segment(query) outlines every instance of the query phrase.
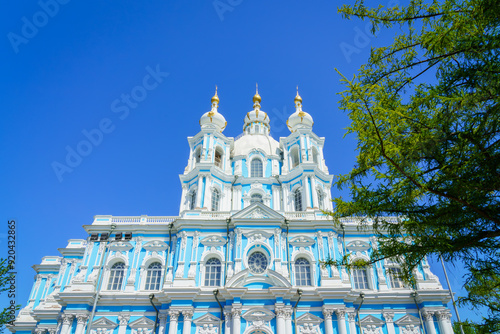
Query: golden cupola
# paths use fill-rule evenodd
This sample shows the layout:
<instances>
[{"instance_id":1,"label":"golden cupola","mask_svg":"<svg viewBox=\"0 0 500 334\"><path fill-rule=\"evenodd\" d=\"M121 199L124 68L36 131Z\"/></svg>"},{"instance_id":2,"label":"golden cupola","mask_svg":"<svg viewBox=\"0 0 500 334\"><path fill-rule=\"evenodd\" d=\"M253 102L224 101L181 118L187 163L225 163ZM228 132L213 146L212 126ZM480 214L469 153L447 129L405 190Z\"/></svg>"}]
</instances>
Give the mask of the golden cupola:
<instances>
[{"instance_id":1,"label":"golden cupola","mask_svg":"<svg viewBox=\"0 0 500 334\"><path fill-rule=\"evenodd\" d=\"M270 120L268 116L265 112L260 109L261 105L260 104L262 100L258 92L258 85L256 85L256 92L253 98L253 107L254 109L247 113L244 119L243 131L248 134L269 134L270 128Z\"/></svg>"},{"instance_id":2,"label":"golden cupola","mask_svg":"<svg viewBox=\"0 0 500 334\"><path fill-rule=\"evenodd\" d=\"M296 96L294 100L296 111L291 115L287 121L287 125L291 132L294 132L298 129L311 129L314 123L311 115L306 112L302 110L302 99L298 91L298 86L297 88L297 92Z\"/></svg>"},{"instance_id":3,"label":"golden cupola","mask_svg":"<svg viewBox=\"0 0 500 334\"><path fill-rule=\"evenodd\" d=\"M211 110L202 115L200 121L200 125L202 129L214 129L219 132L222 132L225 128L227 124L226 120L222 114L218 113L218 109L219 99L217 92L217 85L216 87L215 94L211 100Z\"/></svg>"}]
</instances>

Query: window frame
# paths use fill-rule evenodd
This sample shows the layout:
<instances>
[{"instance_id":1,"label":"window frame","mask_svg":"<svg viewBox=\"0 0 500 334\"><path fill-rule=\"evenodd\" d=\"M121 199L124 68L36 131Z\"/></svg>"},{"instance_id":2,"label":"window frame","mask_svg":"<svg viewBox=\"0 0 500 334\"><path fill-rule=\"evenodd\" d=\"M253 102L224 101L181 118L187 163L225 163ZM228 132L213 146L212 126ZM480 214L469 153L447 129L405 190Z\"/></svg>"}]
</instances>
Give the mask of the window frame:
<instances>
[{"instance_id":1,"label":"window frame","mask_svg":"<svg viewBox=\"0 0 500 334\"><path fill-rule=\"evenodd\" d=\"M305 287L314 286L313 281L313 272L311 262L310 260L303 256L296 258L294 264L294 280L296 286L301 286ZM300 261L304 261L308 264L302 263L296 263ZM306 269L304 273L303 272L302 269ZM304 277L301 277L303 273Z\"/></svg>"},{"instance_id":2,"label":"window frame","mask_svg":"<svg viewBox=\"0 0 500 334\"><path fill-rule=\"evenodd\" d=\"M214 165L222 169L223 167L223 159L224 153L222 149L218 146L215 150L214 155ZM219 155L219 161L217 158Z\"/></svg>"},{"instance_id":3,"label":"window frame","mask_svg":"<svg viewBox=\"0 0 500 334\"><path fill-rule=\"evenodd\" d=\"M369 274L367 266L363 268L354 268L351 270L352 284L353 285L352 289L355 290L371 290L371 286L370 281L371 278ZM366 283L366 287L361 287L357 285L361 282L357 279L357 273L359 272L363 272L364 274L365 282L362 283Z\"/></svg>"},{"instance_id":4,"label":"window frame","mask_svg":"<svg viewBox=\"0 0 500 334\"><path fill-rule=\"evenodd\" d=\"M292 169L298 166L300 163L299 148L296 146L295 146L291 148L289 152L290 152L290 157L291 169Z\"/></svg>"},{"instance_id":5,"label":"window frame","mask_svg":"<svg viewBox=\"0 0 500 334\"><path fill-rule=\"evenodd\" d=\"M195 210L196 206L197 190L198 189L193 189L190 194L189 196L189 200L188 209L191 210Z\"/></svg>"},{"instance_id":6,"label":"window frame","mask_svg":"<svg viewBox=\"0 0 500 334\"><path fill-rule=\"evenodd\" d=\"M161 262L159 261L154 261L150 263L146 269L145 281L144 286L144 290L151 291L157 291L161 289L162 277L163 266ZM153 276L153 272L154 273L156 274L154 278L158 281L152 283ZM151 267L155 265L159 265L159 268L153 268ZM156 288L152 289L151 287L153 283Z\"/></svg>"},{"instance_id":7,"label":"window frame","mask_svg":"<svg viewBox=\"0 0 500 334\"><path fill-rule=\"evenodd\" d=\"M250 177L260 178L264 177L264 165L263 161L259 158L258 157L254 157L250 162ZM260 175L255 175L254 172L254 163L259 163Z\"/></svg>"},{"instance_id":8,"label":"window frame","mask_svg":"<svg viewBox=\"0 0 500 334\"><path fill-rule=\"evenodd\" d=\"M205 261L204 265L203 282L203 286L210 287L217 287L221 286L223 269L222 266L222 262L219 258L215 256L211 256ZM208 263L212 260L214 260L218 261L218 265L219 266ZM218 272L216 270L213 274L213 268L217 268L218 267ZM210 276L215 273L215 277L212 279ZM211 280L213 280L213 285L211 284ZM207 285L207 281L208 279L208 283ZM218 273L218 277L217 276Z\"/></svg>"},{"instance_id":9,"label":"window frame","mask_svg":"<svg viewBox=\"0 0 500 334\"><path fill-rule=\"evenodd\" d=\"M123 283L124 283L127 266L125 262L121 261L116 261L109 269L109 271L107 279L108 284L107 285L107 289L105 290L112 291L121 291L123 288ZM120 269L115 267L119 265L123 265ZM120 275L121 277L116 277L118 273L122 273ZM119 282L115 282L117 278L118 278Z\"/></svg>"},{"instance_id":10,"label":"window frame","mask_svg":"<svg viewBox=\"0 0 500 334\"><path fill-rule=\"evenodd\" d=\"M215 212L220 211L221 198L221 194L219 190L217 189L213 189L211 195L211 211ZM216 203L213 202L216 200Z\"/></svg>"},{"instance_id":11,"label":"window frame","mask_svg":"<svg viewBox=\"0 0 500 334\"><path fill-rule=\"evenodd\" d=\"M302 190L299 188L295 188L297 189L293 190L293 195L294 211L299 212L303 211L304 207L303 209ZM299 208L300 208L300 210L296 210Z\"/></svg>"}]
</instances>

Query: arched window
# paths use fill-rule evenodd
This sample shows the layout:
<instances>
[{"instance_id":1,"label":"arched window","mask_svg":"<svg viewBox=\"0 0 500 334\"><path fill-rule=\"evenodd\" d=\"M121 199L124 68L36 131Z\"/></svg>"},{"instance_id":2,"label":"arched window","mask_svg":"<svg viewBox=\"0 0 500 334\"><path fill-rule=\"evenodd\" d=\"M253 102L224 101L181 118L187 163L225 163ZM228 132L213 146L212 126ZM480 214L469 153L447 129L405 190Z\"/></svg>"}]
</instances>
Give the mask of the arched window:
<instances>
[{"instance_id":1,"label":"arched window","mask_svg":"<svg viewBox=\"0 0 500 334\"><path fill-rule=\"evenodd\" d=\"M313 154L312 152L313 158L313 162L317 164L319 164L319 153L315 147L314 146L312 150Z\"/></svg>"},{"instance_id":2,"label":"arched window","mask_svg":"<svg viewBox=\"0 0 500 334\"><path fill-rule=\"evenodd\" d=\"M258 194L252 194L251 196L250 203L253 203L258 202L263 203L262 195Z\"/></svg>"},{"instance_id":3,"label":"arched window","mask_svg":"<svg viewBox=\"0 0 500 334\"><path fill-rule=\"evenodd\" d=\"M194 210L195 208L197 194L196 190L193 190L192 194L191 192L189 207L190 210Z\"/></svg>"},{"instance_id":4,"label":"arched window","mask_svg":"<svg viewBox=\"0 0 500 334\"><path fill-rule=\"evenodd\" d=\"M108 284L108 290L118 291L121 290L122 285L124 277L125 269L125 265L123 262L119 262L117 263L116 263L111 267L110 272Z\"/></svg>"},{"instance_id":5,"label":"arched window","mask_svg":"<svg viewBox=\"0 0 500 334\"><path fill-rule=\"evenodd\" d=\"M295 282L297 286L310 286L312 285L311 274L311 268L310 264L308 260L304 258L300 258L295 261Z\"/></svg>"},{"instance_id":6,"label":"arched window","mask_svg":"<svg viewBox=\"0 0 500 334\"><path fill-rule=\"evenodd\" d=\"M259 125L255 125L255 133L258 133L256 134L260 133L260 129Z\"/></svg>"},{"instance_id":7,"label":"arched window","mask_svg":"<svg viewBox=\"0 0 500 334\"><path fill-rule=\"evenodd\" d=\"M219 211L220 199L220 192L216 189L214 189L212 193L211 207L211 211Z\"/></svg>"},{"instance_id":8,"label":"arched window","mask_svg":"<svg viewBox=\"0 0 500 334\"><path fill-rule=\"evenodd\" d=\"M368 277L366 269L353 269L352 274L354 289L361 290L365 290L369 289Z\"/></svg>"},{"instance_id":9,"label":"arched window","mask_svg":"<svg viewBox=\"0 0 500 334\"><path fill-rule=\"evenodd\" d=\"M292 165L292 169L293 168L297 166L298 166L299 162L299 154L298 149L299 148L295 147L290 150L290 152Z\"/></svg>"},{"instance_id":10,"label":"arched window","mask_svg":"<svg viewBox=\"0 0 500 334\"><path fill-rule=\"evenodd\" d=\"M221 276L221 263L219 259L215 258L211 258L206 262L205 267L205 286L220 286Z\"/></svg>"},{"instance_id":11,"label":"arched window","mask_svg":"<svg viewBox=\"0 0 500 334\"><path fill-rule=\"evenodd\" d=\"M300 190L298 189L297 188L294 192L294 201L295 211L303 211L302 204L302 195Z\"/></svg>"},{"instance_id":12,"label":"arched window","mask_svg":"<svg viewBox=\"0 0 500 334\"><path fill-rule=\"evenodd\" d=\"M263 177L263 165L261 160L257 158L256 158L251 161L251 177Z\"/></svg>"},{"instance_id":13,"label":"arched window","mask_svg":"<svg viewBox=\"0 0 500 334\"><path fill-rule=\"evenodd\" d=\"M214 161L216 167L222 168L222 159L223 153L220 148L217 148L215 152Z\"/></svg>"},{"instance_id":14,"label":"arched window","mask_svg":"<svg viewBox=\"0 0 500 334\"><path fill-rule=\"evenodd\" d=\"M196 163L199 163L201 159L201 149L202 148L198 147L195 152L195 155Z\"/></svg>"},{"instance_id":15,"label":"arched window","mask_svg":"<svg viewBox=\"0 0 500 334\"><path fill-rule=\"evenodd\" d=\"M317 191L317 195L319 208L320 210L324 210L324 196L322 192L318 189Z\"/></svg>"},{"instance_id":16,"label":"arched window","mask_svg":"<svg viewBox=\"0 0 500 334\"><path fill-rule=\"evenodd\" d=\"M157 262L154 262L148 266L147 271L146 277L145 290L160 290L161 274L162 267L161 263Z\"/></svg>"}]
</instances>

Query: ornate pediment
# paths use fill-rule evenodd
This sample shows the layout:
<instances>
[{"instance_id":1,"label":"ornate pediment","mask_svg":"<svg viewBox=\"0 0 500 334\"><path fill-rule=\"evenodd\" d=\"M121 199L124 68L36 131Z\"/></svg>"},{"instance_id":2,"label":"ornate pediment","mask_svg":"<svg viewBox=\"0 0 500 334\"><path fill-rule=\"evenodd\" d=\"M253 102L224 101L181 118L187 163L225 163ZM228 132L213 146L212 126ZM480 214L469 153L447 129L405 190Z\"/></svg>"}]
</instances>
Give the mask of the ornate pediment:
<instances>
[{"instance_id":1,"label":"ornate pediment","mask_svg":"<svg viewBox=\"0 0 500 334\"><path fill-rule=\"evenodd\" d=\"M289 241L290 246L291 245L297 247L305 247L313 245L315 242L315 240L310 237L306 236L298 236L293 238Z\"/></svg>"},{"instance_id":2,"label":"ornate pediment","mask_svg":"<svg viewBox=\"0 0 500 334\"><path fill-rule=\"evenodd\" d=\"M420 321L417 317L407 314L401 318L396 321L395 320L395 324L399 326L414 325L420 325Z\"/></svg>"},{"instance_id":3,"label":"ornate pediment","mask_svg":"<svg viewBox=\"0 0 500 334\"><path fill-rule=\"evenodd\" d=\"M134 329L141 328L145 328L152 329L154 326L154 321L144 316L134 321L129 323L128 326Z\"/></svg>"},{"instance_id":4,"label":"ornate pediment","mask_svg":"<svg viewBox=\"0 0 500 334\"><path fill-rule=\"evenodd\" d=\"M256 241L264 242L272 236L273 236L273 233L267 232L263 230L249 230L251 231L247 231L243 232L243 234L249 241L250 242L258 242Z\"/></svg>"},{"instance_id":5,"label":"ornate pediment","mask_svg":"<svg viewBox=\"0 0 500 334\"><path fill-rule=\"evenodd\" d=\"M98 319L94 321L93 320L92 327L95 328L103 328L109 330L111 330L117 327L119 325L105 317L102 317Z\"/></svg>"},{"instance_id":6,"label":"ornate pediment","mask_svg":"<svg viewBox=\"0 0 500 334\"><path fill-rule=\"evenodd\" d=\"M226 244L226 239L223 238L223 237L216 235L210 235L205 237L199 242L205 246L214 247L216 247L221 246Z\"/></svg>"},{"instance_id":7,"label":"ornate pediment","mask_svg":"<svg viewBox=\"0 0 500 334\"><path fill-rule=\"evenodd\" d=\"M368 243L360 240L355 240L346 245L346 247L349 251L354 252L361 252L369 250L371 247Z\"/></svg>"},{"instance_id":8,"label":"ornate pediment","mask_svg":"<svg viewBox=\"0 0 500 334\"><path fill-rule=\"evenodd\" d=\"M129 242L125 242L122 241L118 242L114 242L109 245L109 249L112 251L122 252L127 251L128 251L133 248L132 244Z\"/></svg>"},{"instance_id":9,"label":"ornate pediment","mask_svg":"<svg viewBox=\"0 0 500 334\"><path fill-rule=\"evenodd\" d=\"M317 325L324 321L319 317L309 313L306 313L297 318L297 324L310 324Z\"/></svg>"},{"instance_id":10,"label":"ornate pediment","mask_svg":"<svg viewBox=\"0 0 500 334\"><path fill-rule=\"evenodd\" d=\"M262 307L256 307L250 309L243 314L242 313L242 317L248 322L250 327L257 328L268 327L270 322L275 316L273 312Z\"/></svg>"},{"instance_id":11,"label":"ornate pediment","mask_svg":"<svg viewBox=\"0 0 500 334\"><path fill-rule=\"evenodd\" d=\"M198 318L193 321L196 325L198 327L204 328L204 325L210 325L210 324L214 325L218 325L218 324L220 320L219 318L209 313L206 314Z\"/></svg>"},{"instance_id":12,"label":"ornate pediment","mask_svg":"<svg viewBox=\"0 0 500 334\"><path fill-rule=\"evenodd\" d=\"M149 251L154 251L158 252L166 250L168 247L168 245L164 242L160 240L152 240L154 241L150 241L143 245L143 248Z\"/></svg>"},{"instance_id":13,"label":"ornate pediment","mask_svg":"<svg viewBox=\"0 0 500 334\"><path fill-rule=\"evenodd\" d=\"M244 220L255 219L280 221L284 221L285 218L281 215L267 206L262 203L258 202L257 203L253 203L244 209L238 212L230 218L234 221L237 220Z\"/></svg>"},{"instance_id":14,"label":"ornate pediment","mask_svg":"<svg viewBox=\"0 0 500 334\"><path fill-rule=\"evenodd\" d=\"M368 315L361 319L361 325L362 327L373 326L379 327L384 325L385 323L385 322L371 315Z\"/></svg>"}]
</instances>

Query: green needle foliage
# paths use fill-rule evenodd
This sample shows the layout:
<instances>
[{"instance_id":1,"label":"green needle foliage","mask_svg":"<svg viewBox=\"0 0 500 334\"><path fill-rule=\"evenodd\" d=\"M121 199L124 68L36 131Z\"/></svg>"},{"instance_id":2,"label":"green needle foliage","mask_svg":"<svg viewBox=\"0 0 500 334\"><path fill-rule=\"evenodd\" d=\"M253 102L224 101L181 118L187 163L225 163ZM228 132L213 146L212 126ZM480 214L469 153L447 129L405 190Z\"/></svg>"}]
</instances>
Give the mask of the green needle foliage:
<instances>
[{"instance_id":1,"label":"green needle foliage","mask_svg":"<svg viewBox=\"0 0 500 334\"><path fill-rule=\"evenodd\" d=\"M394 28L397 33L392 45L372 49L369 60L352 80L342 77L347 89L342 93L341 108L347 112L351 120L346 134L355 134L358 140L357 164L349 174L338 176L337 187L350 189L352 200L335 199L334 218L353 216L371 218L379 239L379 249L372 254L372 262L387 258L401 259L404 271L409 274L426 256L441 254L446 261L461 261L469 271L465 286L469 294L462 302L468 302L475 306L486 306L488 310L481 329L491 332L500 330L499 298L500 286L500 106L500 2L492 0L448 0L428 2L413 0L406 6L367 8L362 0L351 6L344 5L339 10L345 18L355 17L372 21L374 32L382 28ZM385 215L400 216L399 223L390 223L379 218Z\"/></svg>"}]
</instances>

